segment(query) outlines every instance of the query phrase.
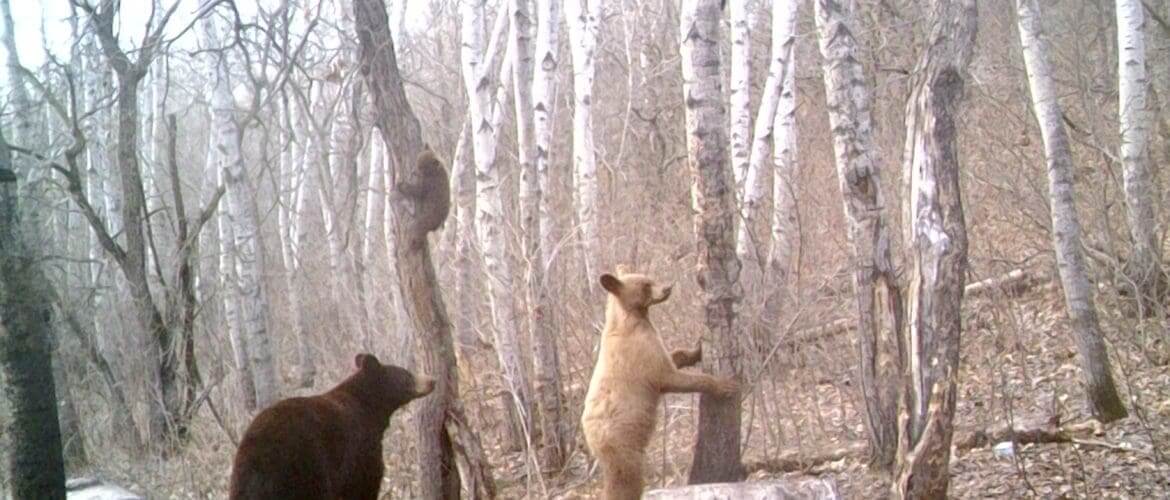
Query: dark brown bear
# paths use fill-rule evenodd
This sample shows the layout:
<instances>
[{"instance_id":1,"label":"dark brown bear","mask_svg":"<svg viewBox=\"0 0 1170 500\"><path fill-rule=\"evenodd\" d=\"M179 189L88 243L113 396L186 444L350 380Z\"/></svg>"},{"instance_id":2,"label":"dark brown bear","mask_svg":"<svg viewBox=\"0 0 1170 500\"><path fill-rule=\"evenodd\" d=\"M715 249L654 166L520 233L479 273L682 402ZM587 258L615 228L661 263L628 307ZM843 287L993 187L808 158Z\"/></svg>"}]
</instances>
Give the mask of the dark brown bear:
<instances>
[{"instance_id":1,"label":"dark brown bear","mask_svg":"<svg viewBox=\"0 0 1170 500\"><path fill-rule=\"evenodd\" d=\"M418 182L413 184L403 182L398 184L398 191L414 200L417 208L416 218L419 234L424 235L441 227L448 216L450 205L450 190L448 174L442 164L430 149L426 148L417 158L417 176Z\"/></svg>"},{"instance_id":2,"label":"dark brown bear","mask_svg":"<svg viewBox=\"0 0 1170 500\"><path fill-rule=\"evenodd\" d=\"M360 354L355 357L357 372L328 392L317 396L285 399L265 409L252 421L244 435L234 460L229 497L236 500L280 499L377 499L384 471L382 439L391 415L398 409L415 399L429 394L434 388L434 380L393 365L382 365L374 355Z\"/></svg>"}]
</instances>

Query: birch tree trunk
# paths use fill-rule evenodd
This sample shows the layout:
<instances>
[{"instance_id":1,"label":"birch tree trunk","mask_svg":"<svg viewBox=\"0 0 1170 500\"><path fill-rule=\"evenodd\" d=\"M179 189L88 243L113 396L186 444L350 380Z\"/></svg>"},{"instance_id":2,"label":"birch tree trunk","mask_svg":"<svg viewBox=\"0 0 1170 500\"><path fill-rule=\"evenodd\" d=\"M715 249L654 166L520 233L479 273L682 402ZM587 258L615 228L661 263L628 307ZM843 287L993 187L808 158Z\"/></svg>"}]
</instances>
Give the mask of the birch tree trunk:
<instances>
[{"instance_id":1,"label":"birch tree trunk","mask_svg":"<svg viewBox=\"0 0 1170 500\"><path fill-rule=\"evenodd\" d=\"M599 191L594 143L592 114L593 84L595 73L595 54L598 43L601 0L567 0L564 5L571 49L573 72L574 106L573 125L574 185L576 192L576 209L581 236L587 282L594 283L603 268L599 234L599 224L597 211Z\"/></svg>"},{"instance_id":2,"label":"birch tree trunk","mask_svg":"<svg viewBox=\"0 0 1170 500\"><path fill-rule=\"evenodd\" d=\"M259 224L260 220L255 198L255 191L245 169L240 147L244 135L234 118L235 106L231 91L228 66L225 57L215 56L208 59L208 77L213 83L210 102L212 123L212 148L217 151L215 169L222 171L224 183L227 187L228 219L233 238L234 254L235 286L240 298L239 308L242 344L250 370L258 408L264 408L279 399L280 390L269 340L268 326L269 308L267 293L262 278L265 269L263 247ZM205 18L202 22L208 40L219 40L213 18Z\"/></svg>"},{"instance_id":3,"label":"birch tree trunk","mask_svg":"<svg viewBox=\"0 0 1170 500\"><path fill-rule=\"evenodd\" d=\"M315 179L307 166L312 157L306 155L305 141L313 141L311 133L298 138L294 132L302 121L296 111L291 107L286 97L282 97L281 113L284 124L282 139L285 145L280 157L280 177L282 181L282 206L278 214L278 220L286 282L289 296L288 300L297 348L297 363L294 371L297 385L303 388L314 387L316 371L313 349L306 323L303 294L308 288L307 277L303 267L302 255L309 236L307 226L304 222L306 194L311 188L310 179Z\"/></svg>"},{"instance_id":4,"label":"birch tree trunk","mask_svg":"<svg viewBox=\"0 0 1170 500\"><path fill-rule=\"evenodd\" d=\"M737 231L736 252L745 269L742 281L749 300L758 299L757 288L765 274L771 274L774 289L769 295L783 294L776 285L786 282L791 251L791 240L794 229L795 206L791 191L792 171L795 163L794 140L790 137L794 123L794 57L796 12L801 0L772 0L772 32L771 59L754 125L750 155L742 182L740 216L740 224ZM764 239L756 236L756 220L760 213L765 194L763 178L770 159L773 163L773 229L770 249L765 257L767 266L762 266L761 259ZM733 163L735 158L735 133L733 128L732 137ZM735 55L733 51L733 72Z\"/></svg>"},{"instance_id":5,"label":"birch tree trunk","mask_svg":"<svg viewBox=\"0 0 1170 500\"><path fill-rule=\"evenodd\" d=\"M772 131L773 204L771 218L771 238L765 273L769 285L764 317L771 319L778 318L780 308L788 295L792 276L798 265L794 257L795 248L800 241L795 193L798 173L796 111L795 23L801 0L773 0L784 1L784 8L774 5L774 23L780 23L785 35L778 37L773 31L773 44L782 37L785 50L778 51L781 55L788 54L787 60L782 61L784 78L779 95Z\"/></svg>"},{"instance_id":6,"label":"birch tree trunk","mask_svg":"<svg viewBox=\"0 0 1170 500\"><path fill-rule=\"evenodd\" d=\"M736 304L741 299L737 284L741 266L735 254L735 219L734 180L728 171L726 125L727 119L720 82L719 36L720 0L683 0L680 18L681 54L689 165L692 181L692 204L695 211L694 227L697 243L697 279L702 292L705 324L715 345L705 357L709 373L741 379L739 338L742 328L736 324ZM723 398L710 394L701 394L700 400L698 435L687 484L741 481L746 475L741 459L740 438L741 409L738 396Z\"/></svg>"},{"instance_id":7,"label":"birch tree trunk","mask_svg":"<svg viewBox=\"0 0 1170 500\"><path fill-rule=\"evenodd\" d=\"M856 9L854 1L815 0L815 14L820 50L824 60L823 73L839 183L843 198L853 265L859 351L861 389L865 404L865 420L868 433L870 466L883 471L890 471L895 456L897 435L896 424L897 385L901 353L898 335L901 328L901 300L892 263L887 217L883 212L884 206L877 153L873 143L869 92L858 55L859 49L854 33Z\"/></svg>"},{"instance_id":8,"label":"birch tree trunk","mask_svg":"<svg viewBox=\"0 0 1170 500\"><path fill-rule=\"evenodd\" d=\"M1127 263L1126 276L1137 287L1133 292L1144 315L1151 314L1165 292L1166 278L1161 269L1161 252L1157 214L1154 203L1154 181L1149 162L1150 116L1148 106L1148 93L1149 81L1146 68L1146 46L1143 33L1144 15L1142 0L1116 0L1116 9L1119 57L1118 76L1119 122L1121 139L1120 154L1122 163L1127 222L1132 242L1132 251Z\"/></svg>"},{"instance_id":9,"label":"birch tree trunk","mask_svg":"<svg viewBox=\"0 0 1170 500\"><path fill-rule=\"evenodd\" d=\"M503 98L493 104L491 92L495 88L485 75L480 48L483 44L482 20L485 2L465 2L461 10L463 15L462 27L463 41L462 53L464 81L468 95L476 166L476 232L484 260L496 351L518 421L510 423L512 446L524 445L531 426L530 412L531 390L524 373L516 331L519 325L515 308L511 265L506 253L505 229L509 226L504 216L502 193L504 177L496 157L497 142L502 118ZM510 64L516 54L505 54L505 64ZM504 81L498 90L506 92L511 82ZM511 80L511 73L500 72Z\"/></svg>"},{"instance_id":10,"label":"birch tree trunk","mask_svg":"<svg viewBox=\"0 0 1170 500\"><path fill-rule=\"evenodd\" d=\"M1072 155L1068 137L1062 120L1063 114L1057 97L1056 84L1048 56L1050 52L1047 36L1043 28L1041 11L1036 0L1017 0L1018 26L1032 100L1032 107L1043 138L1048 175L1050 212L1052 219L1052 235L1066 306L1082 365L1082 374L1091 412L1100 421L1109 422L1122 418L1127 414L1114 383L1111 366L1095 306L1093 286L1088 279L1081 238L1081 227L1075 205L1075 192Z\"/></svg>"},{"instance_id":11,"label":"birch tree trunk","mask_svg":"<svg viewBox=\"0 0 1170 500\"><path fill-rule=\"evenodd\" d=\"M452 205L456 218L455 242L456 254L456 288L455 337L457 342L464 346L474 346L479 344L477 331L479 303L477 293L476 273L473 266L476 261L475 242L475 169L469 156L472 148L470 123L468 119L464 125L452 164L451 177L454 184Z\"/></svg>"},{"instance_id":12,"label":"birch tree trunk","mask_svg":"<svg viewBox=\"0 0 1170 500\"><path fill-rule=\"evenodd\" d=\"M553 221L548 195L551 186L548 169L550 164L558 63L560 10L559 0L537 0L536 70L533 82L533 105L532 110L534 134L532 146L534 157L530 162L521 161L523 172L522 201L528 265L528 289L529 321L532 328L531 344L533 360L535 388L539 412L542 447L541 461L543 470L559 470L563 467L570 443L569 429L562 413L565 403L562 392L559 358L552 320L552 306L548 290L551 255L555 243L551 229ZM521 107L520 92L524 86L516 84L518 117Z\"/></svg>"},{"instance_id":13,"label":"birch tree trunk","mask_svg":"<svg viewBox=\"0 0 1170 500\"><path fill-rule=\"evenodd\" d=\"M462 450L472 479L490 489L491 479L486 464L466 451L482 449L474 434L453 432L466 419L458 400L458 380L450 324L437 281L426 234L420 234L415 228L413 200L409 197L391 196L389 201L394 217L387 220L394 230L397 285L401 292L403 309L415 331L428 333L419 336L421 347L420 368L437 380L432 395L416 404L416 432L419 438L418 446L420 497L426 499L459 498L460 481L454 450ZM387 185L397 185L397 179L417 183L414 159L422 149L421 127L406 97L398 68L384 3L380 0L353 0L362 75L370 91L375 124L391 154L392 168L387 169Z\"/></svg>"},{"instance_id":14,"label":"birch tree trunk","mask_svg":"<svg viewBox=\"0 0 1170 500\"><path fill-rule=\"evenodd\" d=\"M957 120L963 95L965 72L973 51L977 27L977 0L938 0L929 5L930 30L914 72L915 78L907 107L907 162L910 172L909 260L910 270L907 387L905 392L898 458L898 471L892 486L892 498L945 498L949 482L949 465L957 387L961 333L961 309L967 264L967 237L960 188L959 146L957 140Z\"/></svg>"},{"instance_id":15,"label":"birch tree trunk","mask_svg":"<svg viewBox=\"0 0 1170 500\"><path fill-rule=\"evenodd\" d=\"M19 215L17 177L8 145L0 129L0 373L6 405L0 406L6 423L5 434L4 473L11 498L65 499L65 474L52 368L50 305L45 278L39 267L40 258L28 244L29 228L22 227ZM5 19L8 28L6 37L12 34L10 19ZM4 16L9 17L8 5L4 5Z\"/></svg>"},{"instance_id":16,"label":"birch tree trunk","mask_svg":"<svg viewBox=\"0 0 1170 500\"><path fill-rule=\"evenodd\" d=\"M746 192L750 189L745 183L749 168L751 151L749 146L752 140L751 100L750 96L751 82L751 31L749 7L751 2L745 1L737 1L727 6L730 12L730 86L729 90L730 138L731 165L740 200L745 200ZM755 272L759 269L744 268L749 272Z\"/></svg>"}]
</instances>

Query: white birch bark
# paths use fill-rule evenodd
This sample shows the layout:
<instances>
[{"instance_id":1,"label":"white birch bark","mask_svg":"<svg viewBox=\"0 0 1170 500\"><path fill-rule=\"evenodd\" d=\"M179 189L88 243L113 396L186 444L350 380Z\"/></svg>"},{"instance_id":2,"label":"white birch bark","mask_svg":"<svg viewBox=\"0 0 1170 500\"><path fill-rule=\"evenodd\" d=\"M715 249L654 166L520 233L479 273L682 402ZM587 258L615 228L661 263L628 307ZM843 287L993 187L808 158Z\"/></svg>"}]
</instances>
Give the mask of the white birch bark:
<instances>
[{"instance_id":1,"label":"white birch bark","mask_svg":"<svg viewBox=\"0 0 1170 500\"><path fill-rule=\"evenodd\" d=\"M496 157L497 141L502 119L503 98L493 101L492 90L506 97L511 82L512 72L500 71L507 77L498 88L486 78L487 72L481 69L482 61L484 1L464 2L461 9L463 44L461 52L464 81L468 94L477 177L476 188L476 230L485 266L496 350L507 387L519 417L520 430L530 429L530 389L520 356L520 346L516 332L520 324L514 302L513 274L506 250L506 236L504 232L509 225L504 216L502 195L504 176ZM504 64L509 65L514 54L509 50L504 59ZM514 433L513 438L523 436Z\"/></svg>"},{"instance_id":2,"label":"white birch bark","mask_svg":"<svg viewBox=\"0 0 1170 500\"><path fill-rule=\"evenodd\" d=\"M552 305L549 299L547 281L549 245L553 245L550 227L552 218L546 191L550 186L548 175L557 64L559 12L558 0L537 0L538 12L536 46L537 72L515 70L517 117L524 116L527 125L518 120L518 129L531 128L530 140L520 140L522 177L521 201L528 274L527 298L536 395L539 413L542 442L541 464L543 470L558 470L563 466L568 436L562 412L563 406L557 347L551 324ZM532 95L526 97L528 87L521 78L522 74L531 78ZM513 26L519 26L521 9L517 7ZM527 0L512 0L520 7Z\"/></svg>"},{"instance_id":3,"label":"white birch bark","mask_svg":"<svg viewBox=\"0 0 1170 500\"><path fill-rule=\"evenodd\" d=\"M788 58L784 63L783 80L772 131L773 139L772 153L773 159L773 202L771 222L771 244L767 258L766 273L770 286L769 293L773 303L767 308L774 312L788 292L788 287L797 264L793 257L800 237L797 221L798 214L795 195L798 172L796 111L795 19L801 0L779 0L785 2L786 8L787 34ZM782 12L780 8L773 12Z\"/></svg>"},{"instance_id":4,"label":"white birch bark","mask_svg":"<svg viewBox=\"0 0 1170 500\"><path fill-rule=\"evenodd\" d=\"M761 257L770 262L771 255L763 256L765 239L757 237L756 224L765 196L765 173L769 161L780 160L780 155L769 156L773 142L779 144L790 139L776 135L777 124L781 121L777 114L782 102L789 106L793 105L793 94L790 87L795 82L791 75L794 71L795 21L800 0L773 0L771 62L755 120L750 155L745 163L746 169L737 180L737 186L742 186L741 193L740 218L736 240L736 253L743 266L741 278L748 300L759 300L757 290L765 271ZM783 192L773 188L774 214L785 214L781 220L786 221L794 215L793 200L789 192L792 161L785 165L783 178L775 174L780 171L779 165L773 166L773 184L782 179ZM732 162L736 163L736 126L735 51L735 33L733 19L732 114ZM791 237L791 227L784 227L778 236L786 240ZM790 243L784 240L781 249L790 248ZM794 109L787 109L789 119Z\"/></svg>"},{"instance_id":5,"label":"white birch bark","mask_svg":"<svg viewBox=\"0 0 1170 500\"><path fill-rule=\"evenodd\" d=\"M1124 417L1126 412L1117 392L1095 305L1093 287L1088 278L1081 238L1081 226L1075 204L1075 190L1073 174L1073 159L1049 59L1050 47L1042 22L1042 17L1037 0L1017 0L1018 27L1032 100L1032 107L1043 139L1048 175L1050 212L1052 220L1052 235L1066 306L1082 365L1082 375L1090 409L1098 421L1109 422Z\"/></svg>"},{"instance_id":6,"label":"white birch bark","mask_svg":"<svg viewBox=\"0 0 1170 500\"><path fill-rule=\"evenodd\" d=\"M730 12L730 40L731 44L729 98L731 165L740 200L744 199L745 192L749 189L745 184L750 162L752 136L751 103L750 89L751 85L751 29L749 8L752 2L745 0L730 2L726 7ZM750 272L757 271L749 268L744 270Z\"/></svg>"},{"instance_id":7,"label":"white birch bark","mask_svg":"<svg viewBox=\"0 0 1170 500\"><path fill-rule=\"evenodd\" d=\"M583 258L588 283L594 283L601 272L602 266L598 216L597 212L599 191L594 143L592 114L593 84L595 73L595 54L598 43L601 0L567 0L564 5L569 35L573 68L574 109L573 126L574 184L576 195L576 209L581 235Z\"/></svg>"},{"instance_id":8,"label":"white birch bark","mask_svg":"<svg viewBox=\"0 0 1170 500\"><path fill-rule=\"evenodd\" d=\"M860 348L860 386L865 402L865 419L869 435L870 464L886 471L892 466L896 444L896 384L899 376L897 366L900 299L891 258L890 241L881 190L880 172L873 140L869 95L854 33L856 9L854 1L815 0L815 14L820 50L824 59L823 73L839 183L843 199L854 271L855 306L858 317L858 341ZM885 291L877 289L880 283Z\"/></svg>"},{"instance_id":9,"label":"white birch bark","mask_svg":"<svg viewBox=\"0 0 1170 500\"><path fill-rule=\"evenodd\" d=\"M268 325L268 301L263 281L264 259L254 189L245 169L240 147L242 134L234 118L235 106L231 91L227 61L222 57L209 56L208 61L208 76L214 82L211 94L211 108L213 129L212 146L218 152L216 169L222 169L224 182L227 187L228 221L234 234L236 287L240 295L241 336L252 374L257 406L263 408L279 399L280 391L269 340ZM212 20L205 19L202 24L208 40L219 40Z\"/></svg>"},{"instance_id":10,"label":"white birch bark","mask_svg":"<svg viewBox=\"0 0 1170 500\"><path fill-rule=\"evenodd\" d=\"M308 288L307 277L303 268L302 255L308 236L303 223L305 207L307 171L303 145L304 141L309 140L309 135L297 137L295 132L301 120L285 98L281 104L281 115L284 127L280 134L283 148L279 157L280 165L281 206L278 215L279 230L284 268L284 277L288 295L288 304L297 350L295 373L296 384L305 389L314 385L316 373L315 358L307 329L303 294Z\"/></svg>"},{"instance_id":11,"label":"white birch bark","mask_svg":"<svg viewBox=\"0 0 1170 500\"><path fill-rule=\"evenodd\" d=\"M1161 269L1161 254L1157 215L1154 205L1154 183L1149 160L1150 113L1148 107L1148 91L1149 81L1146 68L1146 50L1143 29L1145 15L1141 0L1116 0L1116 10L1119 58L1118 76L1119 120L1121 141L1120 154L1123 167L1123 180L1126 205L1126 216L1133 247L1127 265L1127 275L1137 286L1135 292L1144 306L1152 306L1157 302L1163 280Z\"/></svg>"}]
</instances>

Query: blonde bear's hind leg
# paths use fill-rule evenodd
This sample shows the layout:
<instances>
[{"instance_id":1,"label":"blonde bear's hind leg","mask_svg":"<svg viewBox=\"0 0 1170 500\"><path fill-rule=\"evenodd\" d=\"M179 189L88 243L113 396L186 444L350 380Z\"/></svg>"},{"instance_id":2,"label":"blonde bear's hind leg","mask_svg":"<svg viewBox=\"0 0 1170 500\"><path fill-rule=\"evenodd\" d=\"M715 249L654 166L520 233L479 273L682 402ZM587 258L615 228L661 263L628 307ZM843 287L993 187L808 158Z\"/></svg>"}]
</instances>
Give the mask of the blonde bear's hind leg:
<instances>
[{"instance_id":1,"label":"blonde bear's hind leg","mask_svg":"<svg viewBox=\"0 0 1170 500\"><path fill-rule=\"evenodd\" d=\"M641 453L634 450L610 447L599 457L602 467L604 485L603 500L637 500L641 497L643 486L642 464L643 458Z\"/></svg>"}]
</instances>

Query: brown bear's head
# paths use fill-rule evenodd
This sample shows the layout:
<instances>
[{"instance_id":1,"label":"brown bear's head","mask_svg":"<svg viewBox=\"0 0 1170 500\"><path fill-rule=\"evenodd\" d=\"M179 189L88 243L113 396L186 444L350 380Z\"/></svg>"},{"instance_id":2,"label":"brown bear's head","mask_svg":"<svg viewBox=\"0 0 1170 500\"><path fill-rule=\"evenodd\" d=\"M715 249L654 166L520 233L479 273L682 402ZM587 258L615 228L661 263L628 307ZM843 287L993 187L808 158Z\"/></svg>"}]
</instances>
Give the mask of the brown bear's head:
<instances>
[{"instance_id":1,"label":"brown bear's head","mask_svg":"<svg viewBox=\"0 0 1170 500\"><path fill-rule=\"evenodd\" d=\"M603 274L600 278L600 283L603 288L608 291L618 304L627 311L639 313L645 315L649 307L662 302L668 299L672 290L672 285L658 285L651 277L641 274L629 272L624 266L617 266L618 277L611 274Z\"/></svg>"},{"instance_id":2,"label":"brown bear's head","mask_svg":"<svg viewBox=\"0 0 1170 500\"><path fill-rule=\"evenodd\" d=\"M378 410L385 413L387 417L396 410L413 400L430 394L435 386L435 380L425 375L416 376L406 369L394 365L382 364L374 355L362 353L355 356L355 364L359 373L354 377L361 380L365 399Z\"/></svg>"}]
</instances>

